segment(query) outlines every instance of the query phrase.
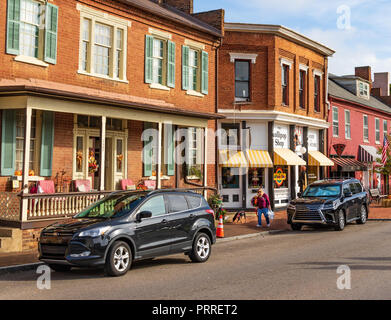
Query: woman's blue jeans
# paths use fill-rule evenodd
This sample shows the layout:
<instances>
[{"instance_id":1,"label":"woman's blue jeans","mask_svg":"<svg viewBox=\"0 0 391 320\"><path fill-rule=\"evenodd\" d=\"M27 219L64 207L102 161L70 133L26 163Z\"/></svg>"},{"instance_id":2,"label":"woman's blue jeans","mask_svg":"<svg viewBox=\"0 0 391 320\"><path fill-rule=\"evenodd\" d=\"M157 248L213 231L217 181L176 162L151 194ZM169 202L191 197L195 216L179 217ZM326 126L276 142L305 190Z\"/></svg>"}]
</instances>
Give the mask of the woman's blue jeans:
<instances>
[{"instance_id":1,"label":"woman's blue jeans","mask_svg":"<svg viewBox=\"0 0 391 320\"><path fill-rule=\"evenodd\" d=\"M258 208L257 210L258 216L258 225L262 225L262 215L263 213L266 219L266 223L268 224L270 223L268 213L268 208L261 208L263 209Z\"/></svg>"}]
</instances>

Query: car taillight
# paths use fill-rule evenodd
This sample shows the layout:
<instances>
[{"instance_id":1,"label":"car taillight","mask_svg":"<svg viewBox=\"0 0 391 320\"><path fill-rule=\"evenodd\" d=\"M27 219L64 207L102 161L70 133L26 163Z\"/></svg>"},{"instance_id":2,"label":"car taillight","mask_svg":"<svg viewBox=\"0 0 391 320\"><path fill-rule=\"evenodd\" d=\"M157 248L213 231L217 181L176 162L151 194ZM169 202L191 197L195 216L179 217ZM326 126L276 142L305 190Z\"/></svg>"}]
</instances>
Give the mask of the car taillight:
<instances>
[{"instance_id":1,"label":"car taillight","mask_svg":"<svg viewBox=\"0 0 391 320\"><path fill-rule=\"evenodd\" d=\"M211 209L207 209L206 211L205 209L206 213L212 214L214 217L214 211Z\"/></svg>"}]
</instances>

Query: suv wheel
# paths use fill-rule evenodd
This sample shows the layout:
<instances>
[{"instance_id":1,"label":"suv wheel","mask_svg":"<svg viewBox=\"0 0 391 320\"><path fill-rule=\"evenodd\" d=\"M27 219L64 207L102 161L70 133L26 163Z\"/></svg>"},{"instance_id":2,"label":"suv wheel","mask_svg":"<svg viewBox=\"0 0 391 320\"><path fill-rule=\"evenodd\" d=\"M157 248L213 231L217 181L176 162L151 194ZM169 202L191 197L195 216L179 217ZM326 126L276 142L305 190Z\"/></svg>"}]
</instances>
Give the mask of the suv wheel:
<instances>
[{"instance_id":1,"label":"suv wheel","mask_svg":"<svg viewBox=\"0 0 391 320\"><path fill-rule=\"evenodd\" d=\"M210 256L211 252L211 242L208 236L204 233L198 233L194 241L192 251L190 252L189 257L193 262L203 262L207 261Z\"/></svg>"},{"instance_id":2,"label":"suv wheel","mask_svg":"<svg viewBox=\"0 0 391 320\"><path fill-rule=\"evenodd\" d=\"M106 274L110 276L121 276L127 273L132 263L132 253L130 248L127 243L122 241L117 241L119 242L115 242L109 250L106 260L105 269Z\"/></svg>"},{"instance_id":3,"label":"suv wheel","mask_svg":"<svg viewBox=\"0 0 391 320\"><path fill-rule=\"evenodd\" d=\"M361 207L360 213L360 217L357 221L358 224L365 224L367 220L367 211L365 206L363 204Z\"/></svg>"},{"instance_id":4,"label":"suv wheel","mask_svg":"<svg viewBox=\"0 0 391 320\"><path fill-rule=\"evenodd\" d=\"M302 225L300 224L292 223L291 226L292 230L296 231L300 231L302 229Z\"/></svg>"},{"instance_id":5,"label":"suv wheel","mask_svg":"<svg viewBox=\"0 0 391 320\"><path fill-rule=\"evenodd\" d=\"M335 228L336 231L340 231L344 230L345 226L345 218L344 214L342 210L339 210L337 218L337 224Z\"/></svg>"},{"instance_id":6,"label":"suv wheel","mask_svg":"<svg viewBox=\"0 0 391 320\"><path fill-rule=\"evenodd\" d=\"M71 266L67 265L53 264L49 264L49 267L55 271L58 272L67 272L71 270Z\"/></svg>"}]
</instances>

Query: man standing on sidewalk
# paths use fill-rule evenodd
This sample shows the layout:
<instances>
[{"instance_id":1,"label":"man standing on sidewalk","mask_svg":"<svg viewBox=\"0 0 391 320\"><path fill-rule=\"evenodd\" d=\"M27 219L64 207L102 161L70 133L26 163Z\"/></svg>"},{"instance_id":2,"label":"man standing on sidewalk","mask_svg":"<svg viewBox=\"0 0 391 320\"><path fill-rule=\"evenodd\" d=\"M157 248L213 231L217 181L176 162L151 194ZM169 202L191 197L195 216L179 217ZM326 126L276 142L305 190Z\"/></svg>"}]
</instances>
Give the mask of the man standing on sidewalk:
<instances>
[{"instance_id":1,"label":"man standing on sidewalk","mask_svg":"<svg viewBox=\"0 0 391 320\"><path fill-rule=\"evenodd\" d=\"M298 183L300 188L300 193L303 193L305 189L306 189L308 184L306 168L305 166L301 166L300 171Z\"/></svg>"}]
</instances>

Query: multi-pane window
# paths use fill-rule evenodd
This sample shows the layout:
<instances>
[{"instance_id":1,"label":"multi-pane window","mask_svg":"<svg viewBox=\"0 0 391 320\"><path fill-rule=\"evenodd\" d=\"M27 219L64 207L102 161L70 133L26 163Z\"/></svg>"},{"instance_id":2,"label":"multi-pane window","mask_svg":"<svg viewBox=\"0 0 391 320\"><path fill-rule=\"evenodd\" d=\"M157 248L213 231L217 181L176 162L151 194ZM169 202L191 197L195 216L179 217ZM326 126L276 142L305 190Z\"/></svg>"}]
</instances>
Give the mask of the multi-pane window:
<instances>
[{"instance_id":1,"label":"multi-pane window","mask_svg":"<svg viewBox=\"0 0 391 320\"><path fill-rule=\"evenodd\" d=\"M334 137L338 137L339 133L339 128L338 113L338 109L337 107L333 107L332 110L332 117L333 135Z\"/></svg>"},{"instance_id":2,"label":"multi-pane window","mask_svg":"<svg viewBox=\"0 0 391 320\"><path fill-rule=\"evenodd\" d=\"M199 52L196 50L190 49L189 52L189 88L192 90L197 91L198 89L199 66Z\"/></svg>"},{"instance_id":3,"label":"multi-pane window","mask_svg":"<svg viewBox=\"0 0 391 320\"><path fill-rule=\"evenodd\" d=\"M369 136L368 121L368 117L369 116L365 115L363 117L363 138L365 142L369 141Z\"/></svg>"},{"instance_id":4,"label":"multi-pane window","mask_svg":"<svg viewBox=\"0 0 391 320\"><path fill-rule=\"evenodd\" d=\"M284 105L288 105L289 97L289 87L288 89L289 83L289 66L284 64L282 66L282 104Z\"/></svg>"},{"instance_id":5,"label":"multi-pane window","mask_svg":"<svg viewBox=\"0 0 391 320\"><path fill-rule=\"evenodd\" d=\"M305 95L306 77L306 71L302 70L300 70L299 77L300 77L299 82L299 100L300 106L301 108L305 109Z\"/></svg>"},{"instance_id":6,"label":"multi-pane window","mask_svg":"<svg viewBox=\"0 0 391 320\"><path fill-rule=\"evenodd\" d=\"M369 95L369 85L367 83L359 82L359 95L364 97L368 97Z\"/></svg>"},{"instance_id":7,"label":"multi-pane window","mask_svg":"<svg viewBox=\"0 0 391 320\"><path fill-rule=\"evenodd\" d=\"M109 71L110 53L112 45L112 27L98 23L95 24L94 44L93 53L94 65L94 69L95 73L102 75L109 76Z\"/></svg>"},{"instance_id":8,"label":"multi-pane window","mask_svg":"<svg viewBox=\"0 0 391 320\"><path fill-rule=\"evenodd\" d=\"M23 169L23 159L24 147L25 125L26 117L25 110L16 110L16 143L15 148L16 152L15 165L15 170L19 171ZM33 110L31 120L30 153L29 170L33 170L36 169L35 162L36 137L36 110Z\"/></svg>"},{"instance_id":9,"label":"multi-pane window","mask_svg":"<svg viewBox=\"0 0 391 320\"><path fill-rule=\"evenodd\" d=\"M316 112L320 112L320 77L316 75L315 74L314 81L314 108Z\"/></svg>"},{"instance_id":10,"label":"multi-pane window","mask_svg":"<svg viewBox=\"0 0 391 320\"><path fill-rule=\"evenodd\" d=\"M380 120L377 118L375 118L375 139L376 143L380 143Z\"/></svg>"},{"instance_id":11,"label":"multi-pane window","mask_svg":"<svg viewBox=\"0 0 391 320\"><path fill-rule=\"evenodd\" d=\"M250 61L236 60L235 61L235 96L236 100L241 100L248 101L250 98L249 92L250 84Z\"/></svg>"},{"instance_id":12,"label":"multi-pane window","mask_svg":"<svg viewBox=\"0 0 391 320\"><path fill-rule=\"evenodd\" d=\"M230 147L230 146L234 147L238 147L240 144L240 127L239 123L222 123L221 126L222 131L221 138L221 145L224 147Z\"/></svg>"},{"instance_id":13,"label":"multi-pane window","mask_svg":"<svg viewBox=\"0 0 391 320\"><path fill-rule=\"evenodd\" d=\"M20 39L19 37L20 45L20 54L37 58L38 57L39 39L40 13L40 4L29 0L21 0L20 5Z\"/></svg>"},{"instance_id":14,"label":"multi-pane window","mask_svg":"<svg viewBox=\"0 0 391 320\"><path fill-rule=\"evenodd\" d=\"M349 110L345 110L345 137L346 139L350 139L351 137L351 127L350 112Z\"/></svg>"},{"instance_id":15,"label":"multi-pane window","mask_svg":"<svg viewBox=\"0 0 391 320\"><path fill-rule=\"evenodd\" d=\"M162 40L157 39L153 39L153 83L162 84L163 84L163 71L164 51L164 41Z\"/></svg>"},{"instance_id":16,"label":"multi-pane window","mask_svg":"<svg viewBox=\"0 0 391 320\"><path fill-rule=\"evenodd\" d=\"M186 162L187 164L188 176L196 176L201 178L202 174L202 149L203 143L201 138L202 128L188 127L187 137L188 141L187 142L187 152L186 150L187 157Z\"/></svg>"}]
</instances>

